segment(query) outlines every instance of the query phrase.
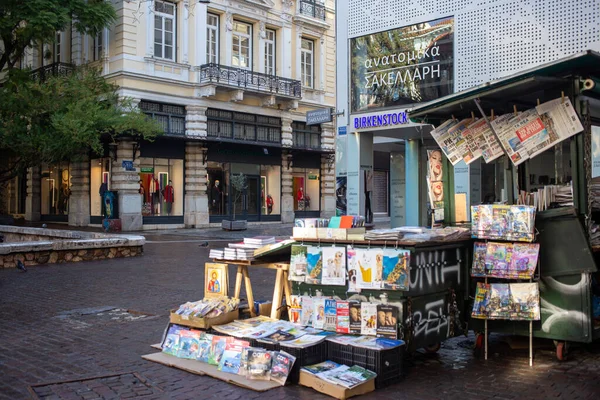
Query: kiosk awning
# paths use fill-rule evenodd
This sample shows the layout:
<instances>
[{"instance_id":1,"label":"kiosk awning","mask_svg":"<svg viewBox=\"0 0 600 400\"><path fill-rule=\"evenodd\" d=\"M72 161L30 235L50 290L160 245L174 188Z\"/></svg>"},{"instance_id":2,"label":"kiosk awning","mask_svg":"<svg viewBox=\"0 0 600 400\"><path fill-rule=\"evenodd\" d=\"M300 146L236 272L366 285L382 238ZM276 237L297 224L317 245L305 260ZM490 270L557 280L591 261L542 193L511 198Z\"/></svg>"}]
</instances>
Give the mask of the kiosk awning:
<instances>
[{"instance_id":1,"label":"kiosk awning","mask_svg":"<svg viewBox=\"0 0 600 400\"><path fill-rule=\"evenodd\" d=\"M532 108L537 104L537 99L542 99L545 93L560 96L561 89L567 95L572 94L571 78L578 76L584 77L598 75L598 65L600 65L600 53L588 50L559 60L494 81L485 83L474 87L418 106L409 111L409 117L413 122L428 123L436 125L453 115L458 118L466 117L476 108L473 101L479 99L481 107L487 111L493 109L496 115L512 112L515 104L519 109Z\"/></svg>"}]
</instances>

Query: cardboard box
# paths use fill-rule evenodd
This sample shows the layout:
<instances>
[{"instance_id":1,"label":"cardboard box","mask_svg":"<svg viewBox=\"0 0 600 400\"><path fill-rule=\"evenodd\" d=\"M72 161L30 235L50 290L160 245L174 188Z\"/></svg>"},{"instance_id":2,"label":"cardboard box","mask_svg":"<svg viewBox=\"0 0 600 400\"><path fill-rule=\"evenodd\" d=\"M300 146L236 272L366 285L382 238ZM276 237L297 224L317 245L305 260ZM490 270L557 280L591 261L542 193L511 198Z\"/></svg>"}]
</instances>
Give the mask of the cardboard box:
<instances>
[{"instance_id":1,"label":"cardboard box","mask_svg":"<svg viewBox=\"0 0 600 400\"><path fill-rule=\"evenodd\" d=\"M336 228L317 228L317 232L319 240L320 239L329 239L342 240L346 240L346 229Z\"/></svg>"},{"instance_id":2,"label":"cardboard box","mask_svg":"<svg viewBox=\"0 0 600 400\"><path fill-rule=\"evenodd\" d=\"M170 322L176 324L195 328L204 329L208 329L216 325L223 325L231 322L239 318L239 309L221 315L213 318L198 318L186 316L182 316L175 313L176 310L171 310L170 318Z\"/></svg>"},{"instance_id":3,"label":"cardboard box","mask_svg":"<svg viewBox=\"0 0 600 400\"><path fill-rule=\"evenodd\" d=\"M317 232L317 228L310 228L294 227L293 230L293 236L294 238L305 239L316 239L318 236Z\"/></svg>"},{"instance_id":4,"label":"cardboard box","mask_svg":"<svg viewBox=\"0 0 600 400\"><path fill-rule=\"evenodd\" d=\"M351 228L347 229L347 240L355 240L359 241L364 240L366 229L365 227L359 227L357 228Z\"/></svg>"},{"instance_id":5,"label":"cardboard box","mask_svg":"<svg viewBox=\"0 0 600 400\"><path fill-rule=\"evenodd\" d=\"M254 304L255 308L254 310L257 315L263 316L267 316L269 317L271 315L272 303L271 301L255 301Z\"/></svg>"},{"instance_id":6,"label":"cardboard box","mask_svg":"<svg viewBox=\"0 0 600 400\"><path fill-rule=\"evenodd\" d=\"M299 380L299 384L316 390L327 395L338 399L343 400L356 396L365 394L375 390L375 380L372 379L351 389L325 381L316 376L301 369Z\"/></svg>"}]
</instances>

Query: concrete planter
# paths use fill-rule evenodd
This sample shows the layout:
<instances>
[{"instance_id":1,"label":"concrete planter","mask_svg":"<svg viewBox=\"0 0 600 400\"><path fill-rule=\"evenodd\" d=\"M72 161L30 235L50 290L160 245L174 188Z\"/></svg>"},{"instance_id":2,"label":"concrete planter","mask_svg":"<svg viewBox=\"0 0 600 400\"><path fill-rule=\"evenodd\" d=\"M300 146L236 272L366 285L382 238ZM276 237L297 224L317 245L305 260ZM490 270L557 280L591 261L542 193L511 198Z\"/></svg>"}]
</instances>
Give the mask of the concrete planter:
<instances>
[{"instance_id":1,"label":"concrete planter","mask_svg":"<svg viewBox=\"0 0 600 400\"><path fill-rule=\"evenodd\" d=\"M222 223L222 229L230 231L234 231L245 230L247 229L247 221L245 220L223 220Z\"/></svg>"}]
</instances>

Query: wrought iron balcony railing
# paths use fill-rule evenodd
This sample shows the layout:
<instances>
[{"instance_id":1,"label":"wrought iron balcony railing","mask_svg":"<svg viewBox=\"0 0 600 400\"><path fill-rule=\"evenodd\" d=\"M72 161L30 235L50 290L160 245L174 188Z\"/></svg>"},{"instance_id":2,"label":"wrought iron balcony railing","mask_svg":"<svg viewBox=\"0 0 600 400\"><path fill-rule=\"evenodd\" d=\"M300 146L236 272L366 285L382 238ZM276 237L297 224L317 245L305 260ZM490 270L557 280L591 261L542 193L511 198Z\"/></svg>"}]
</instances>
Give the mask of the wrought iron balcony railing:
<instances>
[{"instance_id":1,"label":"wrought iron balcony railing","mask_svg":"<svg viewBox=\"0 0 600 400\"><path fill-rule=\"evenodd\" d=\"M50 77L55 76L65 76L69 74L75 70L75 65L68 63L56 62L36 69L31 72L31 75L34 80L44 81Z\"/></svg>"},{"instance_id":2,"label":"wrought iron balcony railing","mask_svg":"<svg viewBox=\"0 0 600 400\"><path fill-rule=\"evenodd\" d=\"M208 83L225 85L251 91L289 97L299 99L302 97L301 88L301 82L297 80L259 73L248 70L217 64L211 63L200 66L199 83Z\"/></svg>"},{"instance_id":3,"label":"wrought iron balcony railing","mask_svg":"<svg viewBox=\"0 0 600 400\"><path fill-rule=\"evenodd\" d=\"M324 21L326 20L325 7L323 3L317 0L299 0L299 10L300 14L307 16Z\"/></svg>"}]
</instances>

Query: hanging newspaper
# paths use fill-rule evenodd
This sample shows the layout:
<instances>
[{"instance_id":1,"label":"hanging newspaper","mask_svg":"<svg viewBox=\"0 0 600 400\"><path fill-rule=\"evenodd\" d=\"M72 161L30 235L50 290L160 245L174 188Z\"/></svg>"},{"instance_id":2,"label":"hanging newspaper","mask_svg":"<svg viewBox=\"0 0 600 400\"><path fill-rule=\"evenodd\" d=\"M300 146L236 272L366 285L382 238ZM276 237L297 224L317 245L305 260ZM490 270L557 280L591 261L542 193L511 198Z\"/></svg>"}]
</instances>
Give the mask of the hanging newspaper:
<instances>
[{"instance_id":1,"label":"hanging newspaper","mask_svg":"<svg viewBox=\"0 0 600 400\"><path fill-rule=\"evenodd\" d=\"M496 138L488 123L485 119L480 119L469 125L469 137L468 144L475 158L474 158L468 162L465 158L465 162L469 163L475 160L482 155L486 163L488 163L496 159L504 154L504 152L500 144ZM473 148L477 145L477 149Z\"/></svg>"},{"instance_id":2,"label":"hanging newspaper","mask_svg":"<svg viewBox=\"0 0 600 400\"><path fill-rule=\"evenodd\" d=\"M564 140L584 130L576 112L573 107L569 98L559 98L540 105L536 107L537 112L551 136L553 131L558 138L558 142Z\"/></svg>"},{"instance_id":3,"label":"hanging newspaper","mask_svg":"<svg viewBox=\"0 0 600 400\"><path fill-rule=\"evenodd\" d=\"M505 114L492 121L491 126L499 139L502 146L508 156L515 166L518 166L529 158L528 153L516 133L515 125L519 123L519 115L515 116L512 114Z\"/></svg>"},{"instance_id":4,"label":"hanging newspaper","mask_svg":"<svg viewBox=\"0 0 600 400\"><path fill-rule=\"evenodd\" d=\"M449 128L447 133L451 141L448 147L449 152L448 157L449 160L453 166L462 160L462 150L465 145L466 147L466 142L463 136L463 132L467 131L467 126L471 123L472 119L465 119L455 124Z\"/></svg>"},{"instance_id":5,"label":"hanging newspaper","mask_svg":"<svg viewBox=\"0 0 600 400\"><path fill-rule=\"evenodd\" d=\"M553 131L549 132L544 125L540 117L535 109L528 110L519 115L518 120L515 125L517 136L528 153L530 159L531 158L560 142L558 136Z\"/></svg>"},{"instance_id":6,"label":"hanging newspaper","mask_svg":"<svg viewBox=\"0 0 600 400\"><path fill-rule=\"evenodd\" d=\"M482 152L478 143L479 138L475 137L475 131L470 128L474 126L482 120L473 119L471 123L468 125L466 130L462 132L462 135L464 140L464 144L461 149L461 155L466 164L469 164L476 160L482 156Z\"/></svg>"},{"instance_id":7,"label":"hanging newspaper","mask_svg":"<svg viewBox=\"0 0 600 400\"><path fill-rule=\"evenodd\" d=\"M432 131L431 134L434 139L445 155L449 159L450 157L450 148L453 142L448 133L448 130L458 122L452 119L451 119L445 122L437 128Z\"/></svg>"}]
</instances>

